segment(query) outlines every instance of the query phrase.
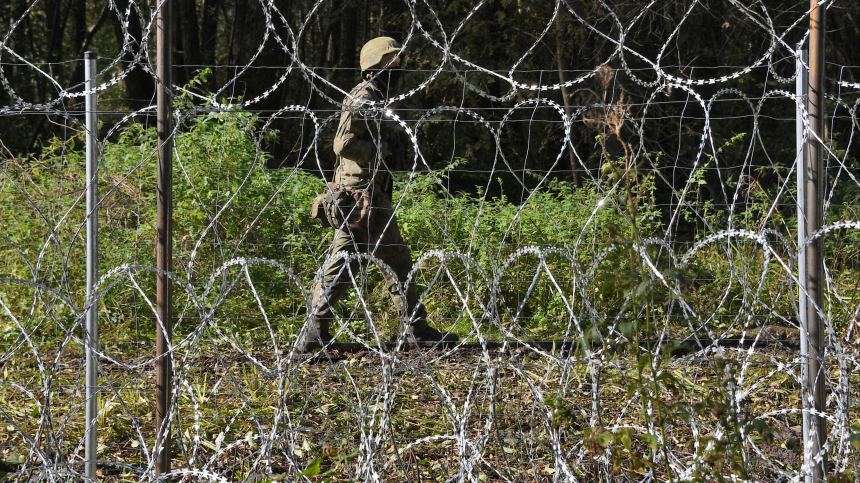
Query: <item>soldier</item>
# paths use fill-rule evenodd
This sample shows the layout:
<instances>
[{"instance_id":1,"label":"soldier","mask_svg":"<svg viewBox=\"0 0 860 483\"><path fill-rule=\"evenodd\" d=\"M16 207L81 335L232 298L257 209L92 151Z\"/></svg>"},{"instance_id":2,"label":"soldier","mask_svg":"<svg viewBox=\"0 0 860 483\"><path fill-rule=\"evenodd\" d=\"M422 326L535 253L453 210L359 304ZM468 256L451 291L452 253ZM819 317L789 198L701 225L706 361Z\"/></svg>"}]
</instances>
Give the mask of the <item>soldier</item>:
<instances>
[{"instance_id":1,"label":"soldier","mask_svg":"<svg viewBox=\"0 0 860 483\"><path fill-rule=\"evenodd\" d=\"M337 229L331 250L332 257L339 253L370 253L390 266L400 284L388 273L383 273L387 288L399 313L404 305L410 320L412 334L417 341L449 344L458 340L455 334L445 334L427 325L425 307L419 302L414 280L405 285L402 292L399 285L405 284L413 263L410 250L401 236L390 198L392 182L389 168L403 152L401 143L394 142L395 136L389 122L385 122L381 114L383 103L395 89L401 73L398 42L388 37L378 37L366 43L360 53L361 81L344 100L345 107L334 139L334 151L337 157L334 179L329 185L335 199L355 200L352 211L338 221L322 222ZM299 350L306 351L334 341L329 326L334 317L331 307L353 285L345 258L331 258L325 268L323 280L315 286L309 310L311 314L299 344ZM352 261L351 274L358 274L359 262ZM377 102L372 107L360 100Z\"/></svg>"}]
</instances>

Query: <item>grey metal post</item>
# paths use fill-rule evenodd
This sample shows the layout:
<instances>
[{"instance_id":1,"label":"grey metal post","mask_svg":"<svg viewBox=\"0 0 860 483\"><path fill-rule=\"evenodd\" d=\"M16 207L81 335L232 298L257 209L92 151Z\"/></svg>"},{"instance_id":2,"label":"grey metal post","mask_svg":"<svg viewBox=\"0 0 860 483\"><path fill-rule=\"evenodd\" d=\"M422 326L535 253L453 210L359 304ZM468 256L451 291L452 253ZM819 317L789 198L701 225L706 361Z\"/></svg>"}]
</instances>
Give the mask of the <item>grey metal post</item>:
<instances>
[{"instance_id":1,"label":"grey metal post","mask_svg":"<svg viewBox=\"0 0 860 483\"><path fill-rule=\"evenodd\" d=\"M98 140L96 79L97 73L97 52L88 50L84 55L85 83L85 90L89 92L85 97L86 159L86 233L86 264L87 268L86 283L88 309L86 315L84 339L86 358L86 399L85 412L86 422L85 455L85 473L87 478L96 480L97 460L98 370L96 355L98 340L98 303L95 299L95 290L98 279Z\"/></svg>"},{"instance_id":2,"label":"grey metal post","mask_svg":"<svg viewBox=\"0 0 860 483\"><path fill-rule=\"evenodd\" d=\"M826 420L822 415L825 409L824 329L821 314L823 306L824 275L823 264L823 241L821 237L806 245L805 253L807 303L806 308L806 325L808 356L808 392L805 396L809 398L815 414L810 419L810 434L806 454L821 455L820 461L811 461L811 476L814 481L825 481L827 472L827 458L823 451L826 440ZM806 240L810 239L812 234L822 228L824 219L823 210L823 182L824 174L823 151L825 112L824 80L825 30L825 7L819 8L818 0L811 0L809 59L808 110L810 133L807 144L807 154L804 207Z\"/></svg>"},{"instance_id":3,"label":"grey metal post","mask_svg":"<svg viewBox=\"0 0 860 483\"><path fill-rule=\"evenodd\" d=\"M798 247L803 247L806 240L805 199L806 173L808 158L807 154L806 143L803 138L805 133L804 121L806 101L808 85L807 78L808 50L799 45L796 54L796 94L801 103L796 106L797 177L797 227ZM807 328L807 305L806 263L805 250L801 248L798 252L797 268L798 272L798 313L800 332L801 374L802 372L801 390L803 442L802 456L805 462L809 462L812 456L806 451L810 447L810 405L807 397L808 391L808 352L806 326ZM804 478L806 483L813 483L812 475L808 471L807 465L803 465L801 471L805 473Z\"/></svg>"},{"instance_id":4,"label":"grey metal post","mask_svg":"<svg viewBox=\"0 0 860 483\"><path fill-rule=\"evenodd\" d=\"M156 25L157 57L157 75L160 81L157 88L157 133L158 141L157 164L157 229L156 266L163 271L156 275L156 307L158 318L156 322L156 431L155 472L156 476L171 472L171 436L167 417L172 393L172 371L169 347L172 329L170 279L163 273L171 271L172 247L172 155L173 148L172 99L170 90L172 86L172 1L162 0L157 16Z\"/></svg>"}]
</instances>

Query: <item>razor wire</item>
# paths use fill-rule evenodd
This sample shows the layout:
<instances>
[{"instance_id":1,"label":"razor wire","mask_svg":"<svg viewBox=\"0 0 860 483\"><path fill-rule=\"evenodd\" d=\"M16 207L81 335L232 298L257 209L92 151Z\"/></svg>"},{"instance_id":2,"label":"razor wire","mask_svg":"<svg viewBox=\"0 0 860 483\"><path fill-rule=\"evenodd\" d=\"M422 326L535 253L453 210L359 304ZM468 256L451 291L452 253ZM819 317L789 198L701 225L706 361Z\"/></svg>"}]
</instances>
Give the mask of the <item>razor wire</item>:
<instances>
[{"instance_id":1,"label":"razor wire","mask_svg":"<svg viewBox=\"0 0 860 483\"><path fill-rule=\"evenodd\" d=\"M0 481L84 481L84 315L95 303L100 314L99 476L104 479L226 481L314 480L479 482L496 481L701 481L718 475L740 481L800 481L812 462L802 460L801 414L813 412L798 395L805 382L800 349L798 253L794 223L798 155L793 137L773 134L794 129L796 109L802 113L804 143L810 135L804 100L794 94L796 37L810 11L776 22L765 6L725 1L735 20L769 39L743 66L721 66L722 74L703 79L663 57L704 2L692 1L651 58L633 39L660 2L647 3L625 21L616 3L597 1L607 23L595 23L580 3L558 0L541 26L526 33L534 42L503 71L471 55L460 39L495 2L480 0L451 23L430 0L402 2L407 15L402 53L422 52L400 89L384 101L344 103L360 75L342 83L330 66L312 65L302 56L309 32L332 2L318 0L298 19L272 1L258 3L267 25L247 65L210 67L234 72L213 93L175 84L175 263L169 274L175 298L175 320L159 320L155 307L154 198L155 134L147 123L154 106L114 115L99 136L103 272L92 295L83 285L84 185L73 140L86 129L74 103L87 94L79 85L63 86L38 62L9 41L16 30L36 16L40 1L31 2L9 26L0 45L0 83L10 102L0 116L48 115L64 126L62 137L38 158L5 153L0 161L0 211L6 227L0 246L0 401ZM344 110L358 110L405 133L409 154L401 167L379 157L373 169L394 176L393 208L413 256L413 269L395 290L414 280L431 326L460 336L454 344L416 344L409 331L410 313L395 311L379 277L393 270L374 253L331 253L332 232L315 224L308 204L331 180L331 138ZM831 474L856 471L860 427L853 387L858 383L857 245L859 184L856 176L857 82L843 77L828 79L830 138L823 139L827 162L826 226L805 243L825 239L826 302L818 309L826 326L827 454ZM159 82L152 65L154 21L142 2L108 3L124 34L120 53L100 60L98 94L115 91L137 69ZM606 59L563 80L554 66L528 67L562 17L612 46ZM311 294L333 258L347 259L339 276L352 284L348 295L335 305L334 343L310 353L297 348L312 307ZM173 436L171 473L155 477L154 334L170 324L174 335L168 355L174 372L167 423ZM274 45L285 56L274 81L259 93L239 95L241 79L257 72L260 53ZM49 101L28 101L14 68L48 80L56 91ZM256 109L288 87L301 86L320 102L291 97L277 110ZM423 104L435 88L459 93L459 103ZM294 142L286 163L272 164L271 144ZM142 20L140 44L128 30L133 15ZM838 65L840 76L858 67ZM742 123L747 132L726 132Z\"/></svg>"}]
</instances>

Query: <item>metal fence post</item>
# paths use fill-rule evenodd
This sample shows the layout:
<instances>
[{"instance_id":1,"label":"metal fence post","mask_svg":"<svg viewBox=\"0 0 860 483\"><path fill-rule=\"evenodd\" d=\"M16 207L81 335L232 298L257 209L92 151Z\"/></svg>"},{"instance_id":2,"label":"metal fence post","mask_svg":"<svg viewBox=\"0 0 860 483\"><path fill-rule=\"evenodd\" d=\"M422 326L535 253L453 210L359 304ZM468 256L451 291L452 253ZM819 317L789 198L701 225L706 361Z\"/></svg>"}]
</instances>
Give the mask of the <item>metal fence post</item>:
<instances>
[{"instance_id":1,"label":"metal fence post","mask_svg":"<svg viewBox=\"0 0 860 483\"><path fill-rule=\"evenodd\" d=\"M806 459L803 464L811 469L811 478L815 481L825 481L827 472L827 458L823 450L826 439L826 421L822 415L825 410L824 330L822 318L824 281L823 260L823 239L819 237L805 246L806 318L806 326L808 355L807 392L804 396L808 398L815 413L810 419L809 439L804 444ZM806 241L810 239L812 234L823 227L823 180L824 176L823 153L825 110L824 105L825 8L819 6L818 0L811 0L810 26L808 98L808 111L810 132L807 143L807 159L805 177L804 209ZM812 455L820 455L819 461L810 460Z\"/></svg>"},{"instance_id":2,"label":"metal fence post","mask_svg":"<svg viewBox=\"0 0 860 483\"><path fill-rule=\"evenodd\" d=\"M172 85L172 1L162 0L158 11L156 23L157 57L157 75L160 82L157 86L157 130L158 142L157 165L157 231L156 264L161 271L157 274L156 287L156 307L157 311L156 332L156 431L155 470L156 476L171 472L171 438L168 414L172 391L172 371L169 347L172 329L170 279L164 274L171 271L172 247L172 159L173 144L172 99L170 90Z\"/></svg>"},{"instance_id":3,"label":"metal fence post","mask_svg":"<svg viewBox=\"0 0 860 483\"><path fill-rule=\"evenodd\" d=\"M98 280L98 142L96 78L97 74L97 52L88 50L84 55L85 90L89 92L85 96L86 160L86 261L87 273L86 277L87 303L89 307L86 314L84 339L86 358L86 399L85 412L86 422L85 455L85 473L87 478L96 479L97 464L98 368L96 356L98 341L98 306L95 290Z\"/></svg>"},{"instance_id":4,"label":"metal fence post","mask_svg":"<svg viewBox=\"0 0 860 483\"><path fill-rule=\"evenodd\" d=\"M804 119L807 104L808 74L806 67L809 61L808 51L799 44L796 53L796 93L799 103L796 108L797 177L797 231L798 247L803 247L806 240L805 198L806 174L808 158L806 146L807 142L803 139L805 134ZM807 397L808 391L808 343L806 330L807 324L807 301L806 264L805 249L799 249L797 256L798 284L798 314L800 333L801 372L802 374L801 389L803 449L801 454L806 462L811 461L811 455L807 453L810 439L810 405ZM812 475L807 472L804 477L806 483L812 483ZM808 470L807 465L802 465L802 473Z\"/></svg>"}]
</instances>

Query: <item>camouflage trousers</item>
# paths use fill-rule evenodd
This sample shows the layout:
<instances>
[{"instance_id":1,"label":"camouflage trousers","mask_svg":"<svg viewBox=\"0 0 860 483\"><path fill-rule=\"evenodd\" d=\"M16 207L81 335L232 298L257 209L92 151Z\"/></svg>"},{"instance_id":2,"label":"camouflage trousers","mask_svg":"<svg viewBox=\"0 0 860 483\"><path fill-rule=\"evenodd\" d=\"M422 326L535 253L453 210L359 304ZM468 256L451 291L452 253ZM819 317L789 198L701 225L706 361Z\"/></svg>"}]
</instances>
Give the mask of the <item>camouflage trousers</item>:
<instances>
[{"instance_id":1,"label":"camouflage trousers","mask_svg":"<svg viewBox=\"0 0 860 483\"><path fill-rule=\"evenodd\" d=\"M372 196L370 212L366 226L360 229L337 228L331 251L331 257L325 268L322 282L315 285L309 310L314 311L310 321L321 331L328 331L330 323L335 317L331 308L353 285L353 278L358 278L360 271L360 263L357 259L350 262L350 268L345 267L347 260L341 257L333 258L337 253L368 253L388 264L393 274L381 269L387 290L399 315L406 303L406 312L411 318L411 325L413 332L421 332L427 327L425 307L418 300L416 285L413 279L401 292L399 285L405 282L413 264L411 253L401 235L390 199L383 193L375 192Z\"/></svg>"}]
</instances>

